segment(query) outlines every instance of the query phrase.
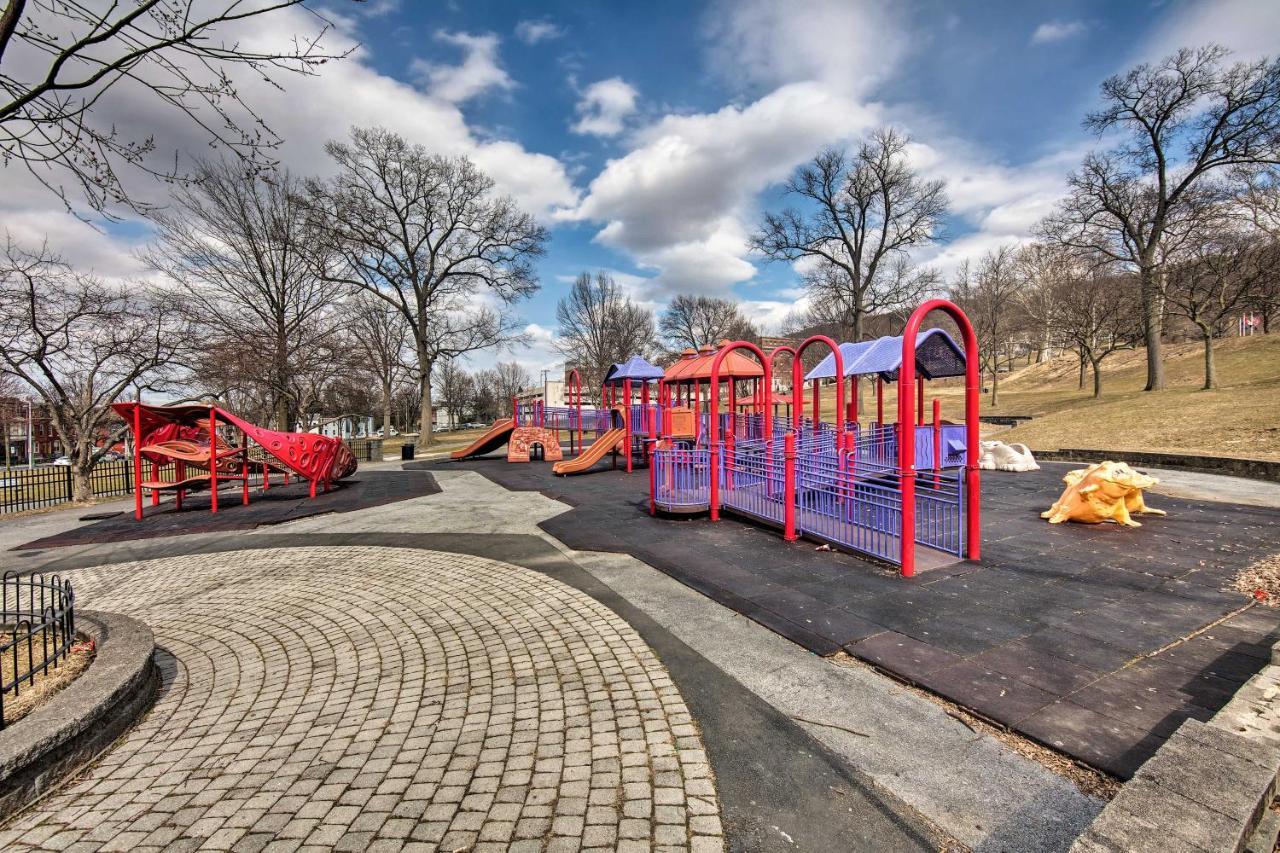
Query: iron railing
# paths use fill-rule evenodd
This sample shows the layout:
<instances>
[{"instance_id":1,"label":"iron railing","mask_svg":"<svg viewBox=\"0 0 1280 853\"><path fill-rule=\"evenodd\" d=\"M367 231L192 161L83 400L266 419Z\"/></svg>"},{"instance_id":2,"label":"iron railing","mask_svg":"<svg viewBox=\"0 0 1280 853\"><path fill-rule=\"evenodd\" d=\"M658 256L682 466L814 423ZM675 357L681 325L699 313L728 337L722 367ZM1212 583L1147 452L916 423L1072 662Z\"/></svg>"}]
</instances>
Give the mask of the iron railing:
<instances>
[{"instance_id":1,"label":"iron railing","mask_svg":"<svg viewBox=\"0 0 1280 853\"><path fill-rule=\"evenodd\" d=\"M65 659L75 640L74 593L71 582L52 575L34 574L23 576L11 571L0 577L0 729L4 728L4 703L8 697L18 698L24 689L31 689L36 678L57 668Z\"/></svg>"}]
</instances>

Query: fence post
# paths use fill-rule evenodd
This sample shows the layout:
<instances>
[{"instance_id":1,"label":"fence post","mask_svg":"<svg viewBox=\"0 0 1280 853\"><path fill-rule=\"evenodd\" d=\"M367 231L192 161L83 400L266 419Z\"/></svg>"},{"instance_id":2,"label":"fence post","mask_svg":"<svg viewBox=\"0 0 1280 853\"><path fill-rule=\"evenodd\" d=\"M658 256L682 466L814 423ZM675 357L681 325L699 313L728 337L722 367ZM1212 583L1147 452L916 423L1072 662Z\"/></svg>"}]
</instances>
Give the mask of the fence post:
<instances>
[{"instance_id":1,"label":"fence post","mask_svg":"<svg viewBox=\"0 0 1280 853\"><path fill-rule=\"evenodd\" d=\"M789 541L795 541L797 537L795 520L796 502L795 436L794 432L788 432L784 438L784 540Z\"/></svg>"},{"instance_id":2,"label":"fence post","mask_svg":"<svg viewBox=\"0 0 1280 853\"><path fill-rule=\"evenodd\" d=\"M72 467L69 465L64 467L64 476L66 500L70 502L73 498L73 490Z\"/></svg>"},{"instance_id":3,"label":"fence post","mask_svg":"<svg viewBox=\"0 0 1280 853\"><path fill-rule=\"evenodd\" d=\"M650 438L645 443L648 462L650 486L649 505L649 514L652 516L656 515L656 496L657 478L656 473L657 467L656 446L656 440Z\"/></svg>"}]
</instances>

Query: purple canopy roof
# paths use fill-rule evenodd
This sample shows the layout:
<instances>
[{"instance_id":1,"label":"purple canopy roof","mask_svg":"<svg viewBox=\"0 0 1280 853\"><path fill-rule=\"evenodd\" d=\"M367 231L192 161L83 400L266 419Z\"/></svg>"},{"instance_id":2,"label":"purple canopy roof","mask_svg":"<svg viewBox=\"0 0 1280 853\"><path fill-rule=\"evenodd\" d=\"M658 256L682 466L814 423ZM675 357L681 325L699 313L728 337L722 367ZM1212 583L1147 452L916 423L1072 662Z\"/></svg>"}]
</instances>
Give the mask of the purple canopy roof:
<instances>
[{"instance_id":1,"label":"purple canopy roof","mask_svg":"<svg viewBox=\"0 0 1280 853\"><path fill-rule=\"evenodd\" d=\"M902 336L891 336L863 342L839 344L845 376L879 374L887 381L894 380L901 365L903 340ZM966 362L964 353L947 332L941 329L933 328L921 332L916 339L916 367L920 374L929 379L964 375ZM805 376L806 380L833 378L835 374L835 354L829 354Z\"/></svg>"},{"instance_id":2,"label":"purple canopy roof","mask_svg":"<svg viewBox=\"0 0 1280 853\"><path fill-rule=\"evenodd\" d=\"M627 380L638 382L655 381L664 377L663 369L655 366L639 356L634 356L622 363L612 365L604 379L603 385L621 385Z\"/></svg>"}]
</instances>

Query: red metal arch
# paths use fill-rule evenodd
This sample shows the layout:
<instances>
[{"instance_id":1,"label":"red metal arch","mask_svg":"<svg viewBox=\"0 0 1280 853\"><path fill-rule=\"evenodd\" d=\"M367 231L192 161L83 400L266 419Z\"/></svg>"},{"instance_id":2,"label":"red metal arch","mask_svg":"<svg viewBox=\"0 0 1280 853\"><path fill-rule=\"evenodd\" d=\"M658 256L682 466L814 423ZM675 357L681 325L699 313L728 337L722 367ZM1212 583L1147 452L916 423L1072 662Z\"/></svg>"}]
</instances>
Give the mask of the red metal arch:
<instances>
[{"instance_id":1,"label":"red metal arch","mask_svg":"<svg viewBox=\"0 0 1280 853\"><path fill-rule=\"evenodd\" d=\"M835 362L837 398L835 421L834 425L838 434L842 433L845 411L843 357L838 345L830 337L823 335L813 335L797 346L792 367L793 428L799 429L801 423L803 408L803 374L802 355L811 344L822 343L828 346L833 353ZM815 401L814 421L815 429L819 419L818 395L815 390ZM815 389L819 386L819 380L815 380Z\"/></svg>"},{"instance_id":2,"label":"red metal arch","mask_svg":"<svg viewBox=\"0 0 1280 853\"><path fill-rule=\"evenodd\" d=\"M709 469L710 485L710 517L713 522L719 520L718 456L719 432L718 410L720 371L723 362L729 353L736 349L747 349L755 355L762 367L763 373L762 381L765 388L772 390L772 374L771 359L756 344L742 340L729 343L719 349L712 363L710 380L709 437L710 459ZM763 433L767 442L772 439L772 406L766 405L763 409Z\"/></svg>"},{"instance_id":3,"label":"red metal arch","mask_svg":"<svg viewBox=\"0 0 1280 853\"><path fill-rule=\"evenodd\" d=\"M898 380L898 463L901 486L901 574L905 577L914 576L915 486L915 436L909 433L914 427L912 387L915 383L916 339L920 326L927 315L936 309L946 313L956 322L962 336L966 362L965 386L967 558L976 561L980 556L980 501L978 468L979 446L978 416L980 387L978 342L973 326L963 311L948 299L932 299L922 304L912 313L904 329L902 357Z\"/></svg>"}]
</instances>

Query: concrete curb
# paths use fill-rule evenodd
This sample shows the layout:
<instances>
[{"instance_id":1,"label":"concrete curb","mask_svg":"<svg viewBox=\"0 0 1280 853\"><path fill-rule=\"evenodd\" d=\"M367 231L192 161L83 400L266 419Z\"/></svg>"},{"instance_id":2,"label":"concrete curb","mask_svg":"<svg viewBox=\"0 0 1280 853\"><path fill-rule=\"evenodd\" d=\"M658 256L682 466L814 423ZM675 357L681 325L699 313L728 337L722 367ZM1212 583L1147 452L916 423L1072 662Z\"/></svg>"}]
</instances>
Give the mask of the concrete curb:
<instances>
[{"instance_id":1,"label":"concrete curb","mask_svg":"<svg viewBox=\"0 0 1280 853\"><path fill-rule=\"evenodd\" d=\"M1280 462L1236 457L1197 456L1185 454L1116 450L1063 448L1058 450L1032 450L1038 460L1083 462L1110 459L1122 460L1132 465L1232 476L1268 482L1280 482Z\"/></svg>"},{"instance_id":2,"label":"concrete curb","mask_svg":"<svg viewBox=\"0 0 1280 853\"><path fill-rule=\"evenodd\" d=\"M95 660L79 678L16 724L0 732L0 821L6 821L109 747L155 701L160 675L153 661L154 639L151 629L140 621L114 613L82 611L77 613L78 630L94 639L97 647Z\"/></svg>"},{"instance_id":3,"label":"concrete curb","mask_svg":"<svg viewBox=\"0 0 1280 853\"><path fill-rule=\"evenodd\" d=\"M1174 853L1235 853L1254 847L1254 831L1280 828L1263 820L1276 793L1280 760L1280 666L1276 662L1278 645L1270 663L1248 681L1208 724L1189 718L1139 770L1071 848L1072 853L1115 853L1119 851ZM1274 835L1262 844L1267 851L1275 848Z\"/></svg>"}]
</instances>

